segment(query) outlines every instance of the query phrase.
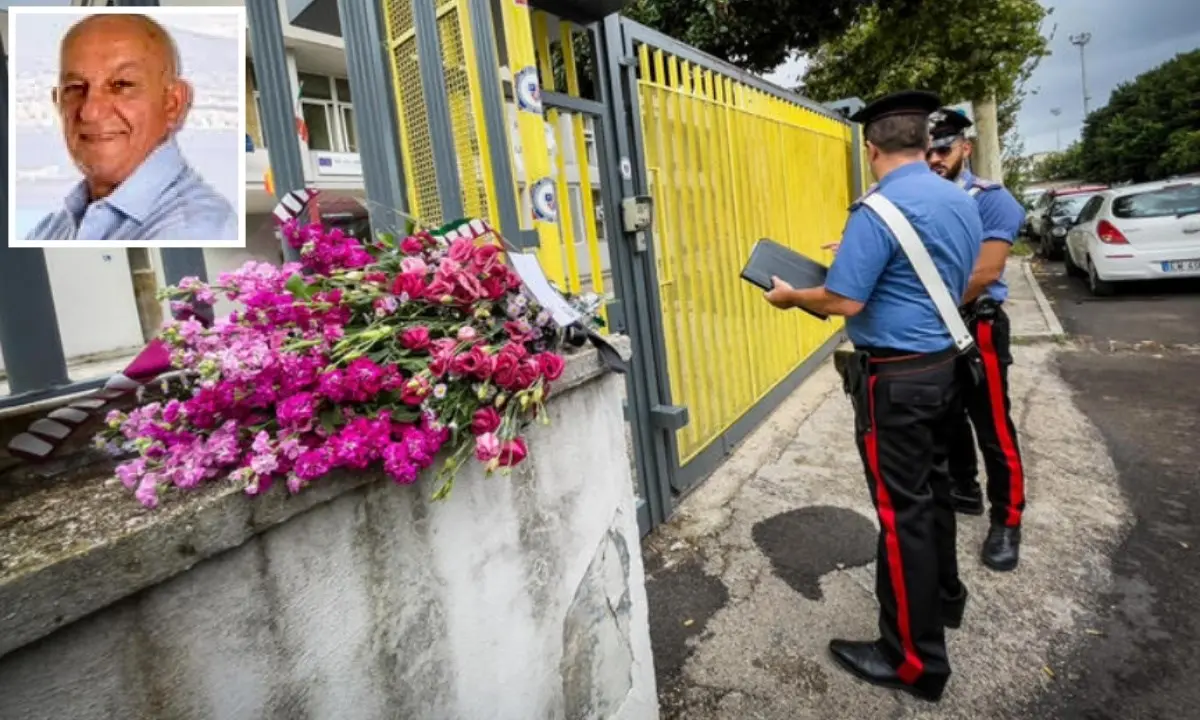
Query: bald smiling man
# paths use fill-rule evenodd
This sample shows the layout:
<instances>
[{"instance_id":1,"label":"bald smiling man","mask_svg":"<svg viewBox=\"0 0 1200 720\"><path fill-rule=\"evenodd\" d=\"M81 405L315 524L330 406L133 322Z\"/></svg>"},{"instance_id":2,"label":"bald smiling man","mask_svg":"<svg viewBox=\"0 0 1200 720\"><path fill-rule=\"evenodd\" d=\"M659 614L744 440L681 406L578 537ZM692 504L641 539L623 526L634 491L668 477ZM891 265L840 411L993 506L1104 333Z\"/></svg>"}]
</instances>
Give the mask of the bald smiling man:
<instances>
[{"instance_id":1,"label":"bald smiling man","mask_svg":"<svg viewBox=\"0 0 1200 720\"><path fill-rule=\"evenodd\" d=\"M168 32L152 18L136 14L104 14L85 18L69 29L61 44L59 85L52 91L69 153L85 179L66 196L62 209L43 218L29 235L28 240L195 241L237 240L238 219L231 204L208 185L183 157L174 137L185 121L192 99L192 87L182 78L178 51Z\"/></svg>"}]
</instances>

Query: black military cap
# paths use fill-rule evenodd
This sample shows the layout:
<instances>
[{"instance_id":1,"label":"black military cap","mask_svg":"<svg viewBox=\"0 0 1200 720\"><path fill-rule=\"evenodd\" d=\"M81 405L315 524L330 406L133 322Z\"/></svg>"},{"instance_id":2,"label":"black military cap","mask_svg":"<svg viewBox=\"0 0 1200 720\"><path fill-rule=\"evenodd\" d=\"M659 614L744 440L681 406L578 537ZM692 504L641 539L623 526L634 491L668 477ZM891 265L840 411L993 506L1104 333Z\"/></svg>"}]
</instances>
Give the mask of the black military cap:
<instances>
[{"instance_id":1,"label":"black military cap","mask_svg":"<svg viewBox=\"0 0 1200 720\"><path fill-rule=\"evenodd\" d=\"M874 122L889 117L903 115L922 115L926 116L938 109L941 104L939 96L931 92L910 90L893 93L880 98L867 105L850 117L851 121L863 124L864 128Z\"/></svg>"},{"instance_id":2,"label":"black military cap","mask_svg":"<svg viewBox=\"0 0 1200 720\"><path fill-rule=\"evenodd\" d=\"M974 124L963 112L950 108L941 108L930 116L930 126L931 148L938 148L948 147Z\"/></svg>"}]
</instances>

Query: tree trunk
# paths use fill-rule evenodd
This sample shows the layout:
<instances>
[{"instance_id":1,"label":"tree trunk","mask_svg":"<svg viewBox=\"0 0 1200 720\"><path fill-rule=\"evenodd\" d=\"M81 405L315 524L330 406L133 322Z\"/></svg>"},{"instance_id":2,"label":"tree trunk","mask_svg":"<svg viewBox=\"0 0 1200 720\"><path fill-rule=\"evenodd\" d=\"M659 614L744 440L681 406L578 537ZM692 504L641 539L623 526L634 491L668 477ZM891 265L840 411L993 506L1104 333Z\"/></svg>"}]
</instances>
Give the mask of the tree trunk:
<instances>
[{"instance_id":1,"label":"tree trunk","mask_svg":"<svg viewBox=\"0 0 1200 720\"><path fill-rule=\"evenodd\" d=\"M972 167L975 174L979 177L997 182L1003 182L1003 167L998 128L997 105L995 95L991 93L988 97L974 102L976 136L972 158Z\"/></svg>"}]
</instances>

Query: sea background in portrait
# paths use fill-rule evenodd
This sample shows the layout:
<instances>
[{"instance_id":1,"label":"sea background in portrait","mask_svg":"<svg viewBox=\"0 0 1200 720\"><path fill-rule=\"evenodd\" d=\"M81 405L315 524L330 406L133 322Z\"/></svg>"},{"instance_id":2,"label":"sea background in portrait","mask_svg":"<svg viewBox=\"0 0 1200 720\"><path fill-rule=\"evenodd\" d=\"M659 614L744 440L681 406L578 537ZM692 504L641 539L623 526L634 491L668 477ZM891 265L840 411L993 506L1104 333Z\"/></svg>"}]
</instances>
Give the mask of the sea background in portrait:
<instances>
[{"instance_id":1,"label":"sea background in portrait","mask_svg":"<svg viewBox=\"0 0 1200 720\"><path fill-rule=\"evenodd\" d=\"M11 116L16 135L12 148L17 174L15 185L15 220L17 237L24 237L43 216L60 208L64 197L81 178L66 151L56 110L49 97L57 78L59 41L76 16L22 17L16 55L10 57L15 77L15 98ZM236 18L229 16L157 16L176 40L183 63L183 74L194 86L194 103L185 128L177 137L187 161L239 211L244 202L244 189L239 185L238 158L245 150L244 135L238 134L239 113L238 75L246 62L238 51Z\"/></svg>"}]
</instances>

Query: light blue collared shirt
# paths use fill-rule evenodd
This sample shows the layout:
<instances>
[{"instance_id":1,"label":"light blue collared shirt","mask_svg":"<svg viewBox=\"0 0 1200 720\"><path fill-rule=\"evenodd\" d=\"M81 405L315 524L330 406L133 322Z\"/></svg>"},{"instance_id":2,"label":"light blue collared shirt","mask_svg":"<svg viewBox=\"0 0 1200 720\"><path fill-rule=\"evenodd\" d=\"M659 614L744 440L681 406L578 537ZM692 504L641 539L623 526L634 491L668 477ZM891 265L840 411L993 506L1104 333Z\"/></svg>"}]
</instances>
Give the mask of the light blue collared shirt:
<instances>
[{"instance_id":1,"label":"light blue collared shirt","mask_svg":"<svg viewBox=\"0 0 1200 720\"><path fill-rule=\"evenodd\" d=\"M107 197L90 203L86 182L81 182L65 197L63 208L44 217L28 235L27 240L36 241L54 240L171 241L205 241L236 240L239 236L237 215L229 201L218 193L187 163L174 139L169 139L153 151L134 172Z\"/></svg>"},{"instance_id":2,"label":"light blue collared shirt","mask_svg":"<svg viewBox=\"0 0 1200 720\"><path fill-rule=\"evenodd\" d=\"M950 333L910 261L886 224L860 200L853 205L836 255L826 277L825 288L834 293L865 304L861 312L846 319L846 333L854 345L921 353L935 353L953 345ZM974 200L919 161L902 166L887 174L872 191L880 193L897 206L916 230L952 297L962 297L980 250L983 225Z\"/></svg>"},{"instance_id":3,"label":"light blue collared shirt","mask_svg":"<svg viewBox=\"0 0 1200 720\"><path fill-rule=\"evenodd\" d=\"M974 197L978 205L984 229L983 242L1001 241L1012 245L1018 236L1025 217L1025 209L1006 188L999 184L985 180L974 175L968 170L963 169L955 183L968 192L973 188L978 188ZM1008 296L1008 287L1002 271L1000 276L985 289L985 293L997 302L1004 302Z\"/></svg>"}]
</instances>

